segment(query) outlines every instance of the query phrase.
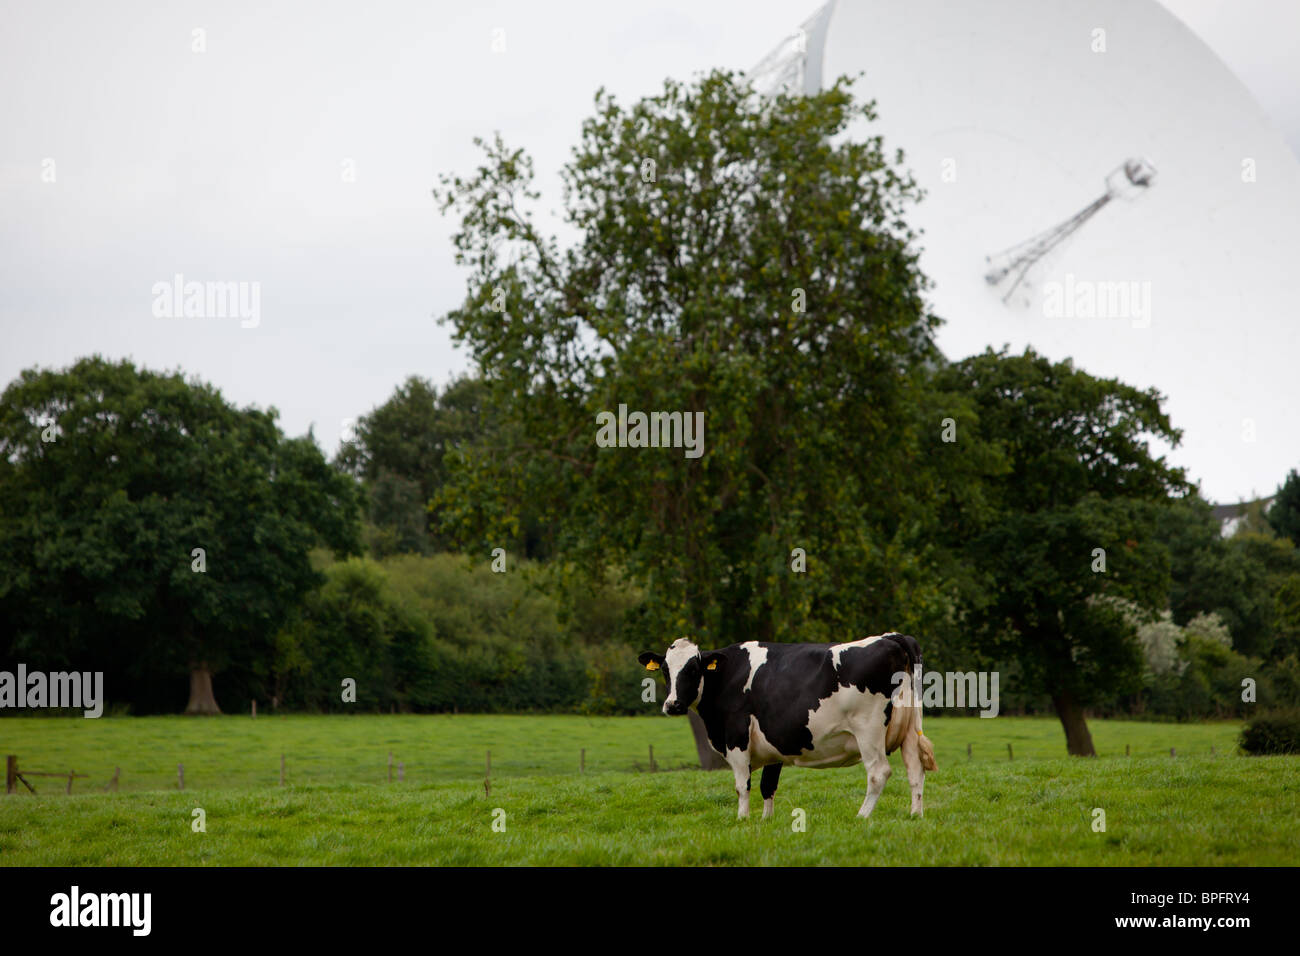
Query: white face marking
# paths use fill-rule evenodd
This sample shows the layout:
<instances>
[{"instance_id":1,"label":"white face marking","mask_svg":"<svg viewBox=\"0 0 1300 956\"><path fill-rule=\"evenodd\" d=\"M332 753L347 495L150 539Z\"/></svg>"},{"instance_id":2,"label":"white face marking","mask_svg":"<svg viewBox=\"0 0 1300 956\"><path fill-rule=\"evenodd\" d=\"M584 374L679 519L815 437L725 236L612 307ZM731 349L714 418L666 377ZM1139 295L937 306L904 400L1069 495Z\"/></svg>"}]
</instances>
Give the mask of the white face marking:
<instances>
[{"instance_id":1,"label":"white face marking","mask_svg":"<svg viewBox=\"0 0 1300 956\"><path fill-rule=\"evenodd\" d=\"M699 657L699 647L687 638L678 638L669 648L665 656L665 668L668 674L670 682L670 693L665 702L665 713L669 706L677 703L678 685L678 679L682 669L689 660ZM682 702L684 706L691 706L693 700ZM696 696L698 697L699 687L696 687Z\"/></svg>"},{"instance_id":2,"label":"white face marking","mask_svg":"<svg viewBox=\"0 0 1300 956\"><path fill-rule=\"evenodd\" d=\"M743 691L750 692L757 669L765 663L768 655L768 650L760 646L758 642L751 641L740 645L748 652L749 660L749 673L747 681Z\"/></svg>"}]
</instances>

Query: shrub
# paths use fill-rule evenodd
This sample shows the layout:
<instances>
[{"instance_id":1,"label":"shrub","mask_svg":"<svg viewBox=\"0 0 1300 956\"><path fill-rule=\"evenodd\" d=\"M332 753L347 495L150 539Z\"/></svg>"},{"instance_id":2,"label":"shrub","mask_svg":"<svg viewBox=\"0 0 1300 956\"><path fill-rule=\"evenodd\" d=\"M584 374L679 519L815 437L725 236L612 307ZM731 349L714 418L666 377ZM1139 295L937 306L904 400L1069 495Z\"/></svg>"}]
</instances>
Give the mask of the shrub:
<instances>
[{"instance_id":1,"label":"shrub","mask_svg":"<svg viewBox=\"0 0 1300 956\"><path fill-rule=\"evenodd\" d=\"M1252 720L1244 727L1240 742L1241 749L1249 754L1293 754L1300 753L1300 710L1287 710L1260 715Z\"/></svg>"},{"instance_id":2,"label":"shrub","mask_svg":"<svg viewBox=\"0 0 1300 956\"><path fill-rule=\"evenodd\" d=\"M623 617L637 595L611 587L587 595L565 625L560 621L558 600L536 586L531 567L523 562L504 574L493 573L485 561L473 563L458 555L397 555L380 561L365 558L322 564L326 581L305 599L292 621L276 635L273 673L279 705L290 709L411 711L636 713L640 711L640 669L634 648L619 638ZM357 703L344 705L339 698L342 677L357 679Z\"/></svg>"}]
</instances>

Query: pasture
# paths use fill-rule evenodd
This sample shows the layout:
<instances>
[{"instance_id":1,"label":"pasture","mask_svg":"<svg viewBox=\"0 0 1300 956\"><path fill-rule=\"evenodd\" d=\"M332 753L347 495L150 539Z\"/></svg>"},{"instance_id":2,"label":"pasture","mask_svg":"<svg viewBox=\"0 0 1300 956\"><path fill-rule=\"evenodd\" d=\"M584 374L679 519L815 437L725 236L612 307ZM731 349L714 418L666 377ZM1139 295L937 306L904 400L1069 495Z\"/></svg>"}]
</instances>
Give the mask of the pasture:
<instances>
[{"instance_id":1,"label":"pasture","mask_svg":"<svg viewBox=\"0 0 1300 956\"><path fill-rule=\"evenodd\" d=\"M1300 862L1300 758L1237 756L1237 722L1187 725L1091 720L1098 760L1067 759L1059 723L1050 718L934 718L925 720L940 768L926 779L926 818L909 818L906 776L894 754L894 774L869 822L854 817L866 787L863 768L784 771L774 819L763 822L755 778L751 819L737 822L729 772L685 770L696 761L687 722L663 717L605 718L506 715L264 716L257 718L11 718L0 721L0 752L18 754L22 769L86 772L69 797L57 778L35 778L38 796L21 791L0 801L0 863L7 865L746 865L1294 865ZM404 764L405 780L388 782L387 752ZM483 794L484 754L492 750L491 798ZM205 810L207 832L191 831L192 810ZM104 792L115 766L122 769L119 792ZM1105 810L1105 832L1093 831L1094 808ZM286 786L279 786L280 753L286 754ZM807 829L795 831L794 809L802 810ZM178 790L177 763L185 764L185 791ZM586 774L579 774L579 749L586 748ZM660 772L648 772L650 745Z\"/></svg>"}]
</instances>

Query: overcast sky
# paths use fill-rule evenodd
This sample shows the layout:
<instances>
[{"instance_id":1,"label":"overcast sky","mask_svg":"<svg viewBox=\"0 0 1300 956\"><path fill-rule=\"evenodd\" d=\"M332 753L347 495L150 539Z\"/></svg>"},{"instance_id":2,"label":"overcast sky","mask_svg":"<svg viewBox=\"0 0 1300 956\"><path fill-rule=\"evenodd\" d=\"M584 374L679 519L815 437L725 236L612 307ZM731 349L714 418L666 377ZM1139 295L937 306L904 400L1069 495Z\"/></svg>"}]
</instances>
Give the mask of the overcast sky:
<instances>
[{"instance_id":1,"label":"overcast sky","mask_svg":"<svg viewBox=\"0 0 1300 956\"><path fill-rule=\"evenodd\" d=\"M497 130L536 158L540 185L559 205L555 177L601 84L626 101L658 91L665 76L683 78L712 66L747 69L822 4L816 0L651 0L647 2L276 2L45 2L4 2L0 40L0 385L31 365L62 367L91 352L185 372L211 382L236 404L274 405L291 435L309 428L332 455L345 421L381 403L409 373L443 383L469 366L436 318L459 302L465 277L451 262L450 222L439 217L429 192L441 170L467 170L478 158L470 139ZM1300 5L1284 0L1164 0L1234 70L1300 154ZM187 280L259 283L258 319L159 317L157 286L179 274ZM1270 493L1280 474L1255 489Z\"/></svg>"}]
</instances>

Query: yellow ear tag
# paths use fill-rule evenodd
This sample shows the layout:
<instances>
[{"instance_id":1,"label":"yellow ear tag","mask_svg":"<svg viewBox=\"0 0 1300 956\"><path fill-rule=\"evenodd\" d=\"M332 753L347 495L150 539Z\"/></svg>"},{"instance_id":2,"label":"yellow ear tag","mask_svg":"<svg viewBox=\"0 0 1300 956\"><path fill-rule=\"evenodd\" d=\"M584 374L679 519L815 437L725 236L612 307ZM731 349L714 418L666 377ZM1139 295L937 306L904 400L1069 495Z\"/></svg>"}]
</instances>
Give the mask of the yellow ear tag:
<instances>
[{"instance_id":1,"label":"yellow ear tag","mask_svg":"<svg viewBox=\"0 0 1300 956\"><path fill-rule=\"evenodd\" d=\"M706 668L708 670L715 670L717 666L717 661L715 660L709 663Z\"/></svg>"},{"instance_id":2,"label":"yellow ear tag","mask_svg":"<svg viewBox=\"0 0 1300 956\"><path fill-rule=\"evenodd\" d=\"M647 670L651 671L659 669L658 663L652 660L652 661L647 662L645 666Z\"/></svg>"}]
</instances>

